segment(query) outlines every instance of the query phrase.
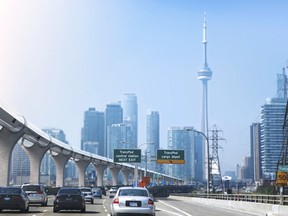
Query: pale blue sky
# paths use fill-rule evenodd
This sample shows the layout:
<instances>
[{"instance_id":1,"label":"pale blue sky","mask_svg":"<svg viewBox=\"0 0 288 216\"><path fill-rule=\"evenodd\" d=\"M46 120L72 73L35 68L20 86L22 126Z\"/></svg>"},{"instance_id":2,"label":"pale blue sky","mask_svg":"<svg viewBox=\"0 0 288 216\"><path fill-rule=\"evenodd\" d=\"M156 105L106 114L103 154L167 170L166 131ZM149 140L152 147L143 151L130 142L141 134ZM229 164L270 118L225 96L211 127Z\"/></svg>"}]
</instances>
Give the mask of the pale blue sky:
<instances>
[{"instance_id":1,"label":"pale blue sky","mask_svg":"<svg viewBox=\"0 0 288 216\"><path fill-rule=\"evenodd\" d=\"M227 140L221 143L220 158L221 167L225 170L234 170L236 163L241 163L243 157L249 155L249 127L251 123L260 121L260 109L267 97L276 96L276 73L282 73L282 67L286 66L288 43L288 1L231 1L137 0L54 0L0 0L0 72L1 84L0 99L13 107L38 127L53 127L63 129L71 145L79 147L81 126L83 126L83 113L91 106L102 112L105 108L106 104L120 100L123 93L134 93L138 96L139 114L139 143L145 142L145 116L148 109L159 110L161 122L161 146L165 147L168 126L194 126L197 130L201 129L201 100L202 88L201 83L197 78L197 73L202 65L202 35L203 15L205 10L207 17L208 51L208 62L213 72L212 79L209 83L209 126L215 125L224 132L219 135Z\"/></svg>"}]
</instances>

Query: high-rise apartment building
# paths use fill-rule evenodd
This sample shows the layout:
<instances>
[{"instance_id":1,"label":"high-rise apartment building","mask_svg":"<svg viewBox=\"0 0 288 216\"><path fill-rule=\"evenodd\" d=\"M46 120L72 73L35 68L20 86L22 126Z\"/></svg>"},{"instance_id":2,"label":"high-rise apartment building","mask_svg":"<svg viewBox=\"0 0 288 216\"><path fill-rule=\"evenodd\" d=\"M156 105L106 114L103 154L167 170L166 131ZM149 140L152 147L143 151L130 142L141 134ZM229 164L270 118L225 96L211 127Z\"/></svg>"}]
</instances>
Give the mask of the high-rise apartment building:
<instances>
[{"instance_id":1,"label":"high-rise apartment building","mask_svg":"<svg viewBox=\"0 0 288 216\"><path fill-rule=\"evenodd\" d=\"M262 169L264 177L272 179L275 179L275 176L278 162L281 158L281 152L283 144L284 139L283 134L283 126L286 107L287 99L287 77L284 69L282 74L277 74L277 98L270 98L266 99L266 103L262 106L261 111L261 149Z\"/></svg>"},{"instance_id":2,"label":"high-rise apartment building","mask_svg":"<svg viewBox=\"0 0 288 216\"><path fill-rule=\"evenodd\" d=\"M253 123L250 127L250 142L251 166L252 180L253 182L258 181L262 178L261 158L261 128L260 123Z\"/></svg>"},{"instance_id":3,"label":"high-rise apartment building","mask_svg":"<svg viewBox=\"0 0 288 216\"><path fill-rule=\"evenodd\" d=\"M104 156L104 126L104 112L99 112L98 110L97 112L95 108L89 108L84 114L84 127L82 128L81 135L81 149L85 151L89 151L89 152L103 156Z\"/></svg>"},{"instance_id":4,"label":"high-rise apartment building","mask_svg":"<svg viewBox=\"0 0 288 216\"><path fill-rule=\"evenodd\" d=\"M150 110L147 112L146 119L146 152L147 150L146 159L146 163L147 169L159 172L159 164L156 164L155 160L157 156L157 151L160 147L160 121L159 112Z\"/></svg>"},{"instance_id":5,"label":"high-rise apartment building","mask_svg":"<svg viewBox=\"0 0 288 216\"><path fill-rule=\"evenodd\" d=\"M108 145L107 152L107 157L113 159L114 155L114 149L130 149L134 147L131 147L131 127L128 125L121 123L123 124L114 124L112 125L107 127L107 141Z\"/></svg>"},{"instance_id":6,"label":"high-rise apartment building","mask_svg":"<svg viewBox=\"0 0 288 216\"><path fill-rule=\"evenodd\" d=\"M123 123L131 127L131 147L133 148L137 148L138 146L138 111L137 96L134 94L129 93L125 93L122 98L121 103L122 109L123 107Z\"/></svg>"},{"instance_id":7,"label":"high-rise apartment building","mask_svg":"<svg viewBox=\"0 0 288 216\"><path fill-rule=\"evenodd\" d=\"M194 131L193 127L170 127L168 130L168 149L173 150L184 150L184 154L185 164L173 164L169 166L169 174L173 176L184 179L186 183L190 183L194 181L203 181L204 157L204 147L203 136L195 131Z\"/></svg>"},{"instance_id":8,"label":"high-rise apartment building","mask_svg":"<svg viewBox=\"0 0 288 216\"><path fill-rule=\"evenodd\" d=\"M112 103L106 105L105 114L105 141L104 152L104 156L107 156L108 146L109 148L108 142L107 131L109 126L111 126L114 124L121 124L123 121L123 110L120 104L118 103ZM124 139L123 141L125 141Z\"/></svg>"}]
</instances>

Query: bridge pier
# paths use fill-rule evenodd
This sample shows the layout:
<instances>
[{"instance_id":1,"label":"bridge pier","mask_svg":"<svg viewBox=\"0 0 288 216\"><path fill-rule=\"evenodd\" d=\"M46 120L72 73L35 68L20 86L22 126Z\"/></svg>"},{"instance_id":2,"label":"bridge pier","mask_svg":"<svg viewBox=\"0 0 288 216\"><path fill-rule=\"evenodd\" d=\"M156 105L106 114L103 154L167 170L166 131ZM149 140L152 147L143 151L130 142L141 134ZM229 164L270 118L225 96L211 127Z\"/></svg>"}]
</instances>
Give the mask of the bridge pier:
<instances>
[{"instance_id":1,"label":"bridge pier","mask_svg":"<svg viewBox=\"0 0 288 216\"><path fill-rule=\"evenodd\" d=\"M90 161L79 160L75 160L75 164L77 168L79 176L78 185L79 186L85 186L85 174L87 166L90 164Z\"/></svg>"},{"instance_id":2,"label":"bridge pier","mask_svg":"<svg viewBox=\"0 0 288 216\"><path fill-rule=\"evenodd\" d=\"M12 151L13 151L14 147L18 141L24 134L23 130L21 130L17 132L13 132L3 127L0 131L0 165L1 163L0 170L0 174L1 172L0 179L0 185L3 186L9 186L9 180Z\"/></svg>"}]
</instances>

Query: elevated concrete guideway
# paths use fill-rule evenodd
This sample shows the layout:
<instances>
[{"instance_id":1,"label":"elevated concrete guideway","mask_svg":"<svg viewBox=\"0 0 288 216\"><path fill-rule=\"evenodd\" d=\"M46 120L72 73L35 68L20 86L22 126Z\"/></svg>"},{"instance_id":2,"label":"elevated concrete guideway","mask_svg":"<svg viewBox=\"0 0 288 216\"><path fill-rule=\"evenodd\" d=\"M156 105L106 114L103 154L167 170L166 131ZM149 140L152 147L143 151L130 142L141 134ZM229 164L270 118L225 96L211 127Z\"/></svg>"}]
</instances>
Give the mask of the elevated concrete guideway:
<instances>
[{"instance_id":1,"label":"elevated concrete guideway","mask_svg":"<svg viewBox=\"0 0 288 216\"><path fill-rule=\"evenodd\" d=\"M97 186L103 186L103 178L105 169L110 169L112 173L112 181L113 185L117 185L117 176L120 171L123 173L124 183L128 184L128 177L131 172L132 176L136 166L123 163L114 163L113 160L108 158L97 155L75 148L52 137L26 120L23 115L16 112L1 101L0 102L0 174L0 186L8 186L9 184L10 169L12 153L15 145L20 141L30 160L30 182L40 182L40 168L42 159L46 152L49 151L55 163L56 171L56 186L62 187L64 183L64 171L65 165L69 159L73 159L76 165L79 177L79 186L84 186L85 172L89 164L94 165L97 173ZM182 182L181 179L174 178L167 175L148 170L148 175L153 176L153 174L161 175L164 180ZM140 179L143 175L145 170L141 168L140 171Z\"/></svg>"}]
</instances>

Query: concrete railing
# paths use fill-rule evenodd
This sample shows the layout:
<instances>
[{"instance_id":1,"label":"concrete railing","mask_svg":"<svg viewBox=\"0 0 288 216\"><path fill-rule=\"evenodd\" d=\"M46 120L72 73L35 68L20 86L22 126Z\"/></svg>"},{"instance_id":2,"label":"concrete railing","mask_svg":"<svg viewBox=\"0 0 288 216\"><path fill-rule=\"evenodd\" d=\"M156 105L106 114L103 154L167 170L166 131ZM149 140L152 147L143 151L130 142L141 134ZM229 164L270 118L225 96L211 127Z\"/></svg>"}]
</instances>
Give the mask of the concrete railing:
<instances>
[{"instance_id":1,"label":"concrete railing","mask_svg":"<svg viewBox=\"0 0 288 216\"><path fill-rule=\"evenodd\" d=\"M266 195L244 194L227 194L229 195L221 194L209 194L209 197L207 199L207 195L183 194L178 194L178 199L186 199L184 200L190 199L194 202L216 207L231 209L236 210L241 212L250 213L261 216L288 216L288 196L272 195ZM176 194L171 194L171 196L175 196Z\"/></svg>"}]
</instances>

